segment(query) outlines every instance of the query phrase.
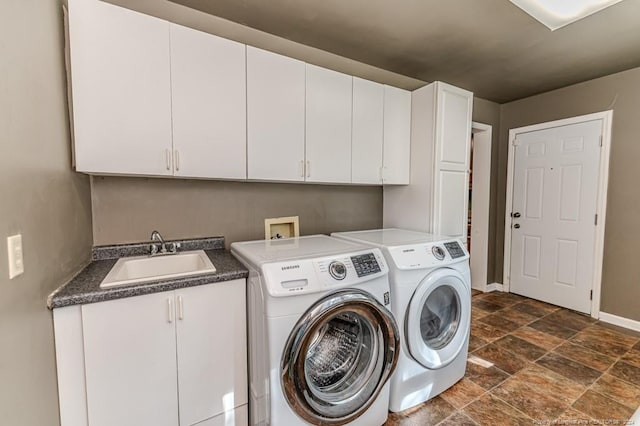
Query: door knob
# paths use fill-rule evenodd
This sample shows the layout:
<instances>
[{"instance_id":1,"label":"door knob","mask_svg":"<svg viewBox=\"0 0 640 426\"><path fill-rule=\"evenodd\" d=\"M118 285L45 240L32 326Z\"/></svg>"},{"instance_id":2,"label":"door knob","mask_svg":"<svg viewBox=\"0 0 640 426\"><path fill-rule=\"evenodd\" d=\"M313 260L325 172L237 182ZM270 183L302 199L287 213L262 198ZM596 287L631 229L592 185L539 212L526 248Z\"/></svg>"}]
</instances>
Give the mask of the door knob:
<instances>
[{"instance_id":1,"label":"door knob","mask_svg":"<svg viewBox=\"0 0 640 426\"><path fill-rule=\"evenodd\" d=\"M512 216L515 218L520 218L521 216L522 215L518 212L514 212Z\"/></svg>"},{"instance_id":2,"label":"door knob","mask_svg":"<svg viewBox=\"0 0 640 426\"><path fill-rule=\"evenodd\" d=\"M519 229L520 228L520 224L515 224L512 226L516 229Z\"/></svg>"}]
</instances>

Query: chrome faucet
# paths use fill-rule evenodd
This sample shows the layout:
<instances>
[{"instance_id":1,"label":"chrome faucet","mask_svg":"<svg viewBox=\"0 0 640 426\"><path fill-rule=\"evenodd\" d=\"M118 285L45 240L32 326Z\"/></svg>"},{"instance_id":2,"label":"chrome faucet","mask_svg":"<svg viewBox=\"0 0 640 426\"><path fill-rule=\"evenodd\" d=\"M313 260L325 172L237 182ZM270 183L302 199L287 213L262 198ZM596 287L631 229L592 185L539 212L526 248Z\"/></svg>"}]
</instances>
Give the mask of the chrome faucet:
<instances>
[{"instance_id":1,"label":"chrome faucet","mask_svg":"<svg viewBox=\"0 0 640 426\"><path fill-rule=\"evenodd\" d=\"M154 230L152 233L150 238L152 242L157 241L161 244L159 246L153 243L150 246L150 255L152 256L156 255L173 254L177 253L177 249L180 247L180 243L169 243L169 248L167 248L167 245L161 235L158 231Z\"/></svg>"}]
</instances>

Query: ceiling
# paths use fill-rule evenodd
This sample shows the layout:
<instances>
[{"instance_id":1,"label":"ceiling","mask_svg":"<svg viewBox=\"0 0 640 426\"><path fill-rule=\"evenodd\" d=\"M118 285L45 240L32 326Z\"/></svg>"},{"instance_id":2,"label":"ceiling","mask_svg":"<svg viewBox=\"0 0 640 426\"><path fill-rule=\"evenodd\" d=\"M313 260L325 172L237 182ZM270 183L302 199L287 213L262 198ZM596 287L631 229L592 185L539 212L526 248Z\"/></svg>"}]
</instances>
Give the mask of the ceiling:
<instances>
[{"instance_id":1,"label":"ceiling","mask_svg":"<svg viewBox=\"0 0 640 426\"><path fill-rule=\"evenodd\" d=\"M507 0L269 0L171 0L176 3L290 40L424 81L441 80L473 91L476 96L502 103L640 66L640 0L626 0L577 22L552 32Z\"/></svg>"}]
</instances>

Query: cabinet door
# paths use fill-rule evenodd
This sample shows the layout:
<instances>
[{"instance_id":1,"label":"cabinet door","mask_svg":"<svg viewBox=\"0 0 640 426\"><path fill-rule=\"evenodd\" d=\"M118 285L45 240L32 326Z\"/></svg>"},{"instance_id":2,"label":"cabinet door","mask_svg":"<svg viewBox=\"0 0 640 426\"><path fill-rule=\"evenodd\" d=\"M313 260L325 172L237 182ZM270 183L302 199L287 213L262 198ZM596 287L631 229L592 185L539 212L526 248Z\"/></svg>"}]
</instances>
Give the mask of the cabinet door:
<instances>
[{"instance_id":1,"label":"cabinet door","mask_svg":"<svg viewBox=\"0 0 640 426\"><path fill-rule=\"evenodd\" d=\"M176 290L177 322L178 382L180 408L180 425L190 425L233 409L247 403L247 368L245 280L235 280L203 286Z\"/></svg>"},{"instance_id":2,"label":"cabinet door","mask_svg":"<svg viewBox=\"0 0 640 426\"><path fill-rule=\"evenodd\" d=\"M383 149L384 85L355 77L353 83L352 166L352 182L362 184L382 184Z\"/></svg>"},{"instance_id":3,"label":"cabinet door","mask_svg":"<svg viewBox=\"0 0 640 426\"><path fill-rule=\"evenodd\" d=\"M69 27L76 170L84 172L97 173L159 175L172 175L170 157L172 144L171 123L169 23L165 21L97 0L69 0Z\"/></svg>"},{"instance_id":4,"label":"cabinet door","mask_svg":"<svg viewBox=\"0 0 640 426\"><path fill-rule=\"evenodd\" d=\"M435 155L434 170L433 215L432 232L436 234L454 236L466 240L468 215L468 199L471 125L473 93L438 81L437 86L436 128Z\"/></svg>"},{"instance_id":5,"label":"cabinet door","mask_svg":"<svg viewBox=\"0 0 640 426\"><path fill-rule=\"evenodd\" d=\"M212 178L246 179L246 84L245 45L171 23L171 75L174 163L174 172L176 176Z\"/></svg>"},{"instance_id":6,"label":"cabinet door","mask_svg":"<svg viewBox=\"0 0 640 426\"><path fill-rule=\"evenodd\" d=\"M312 65L306 64L306 181L319 182L347 183L351 182L351 141L352 119L352 77L348 75Z\"/></svg>"},{"instance_id":7,"label":"cabinet door","mask_svg":"<svg viewBox=\"0 0 640 426\"><path fill-rule=\"evenodd\" d=\"M178 424L178 404L176 362L176 335L173 311L174 292L166 292L86 305L82 305L82 313L85 359L88 420L92 426L118 426L161 425L174 426Z\"/></svg>"},{"instance_id":8,"label":"cabinet door","mask_svg":"<svg viewBox=\"0 0 640 426\"><path fill-rule=\"evenodd\" d=\"M384 165L383 174L383 184L410 184L410 144L411 122L411 92L401 89L389 86L384 86L384 142L383 161Z\"/></svg>"},{"instance_id":9,"label":"cabinet door","mask_svg":"<svg viewBox=\"0 0 640 426\"><path fill-rule=\"evenodd\" d=\"M304 159L305 115L305 66L304 62L255 48L247 46L247 145L248 179L255 179L290 181L304 181L303 163Z\"/></svg>"}]
</instances>

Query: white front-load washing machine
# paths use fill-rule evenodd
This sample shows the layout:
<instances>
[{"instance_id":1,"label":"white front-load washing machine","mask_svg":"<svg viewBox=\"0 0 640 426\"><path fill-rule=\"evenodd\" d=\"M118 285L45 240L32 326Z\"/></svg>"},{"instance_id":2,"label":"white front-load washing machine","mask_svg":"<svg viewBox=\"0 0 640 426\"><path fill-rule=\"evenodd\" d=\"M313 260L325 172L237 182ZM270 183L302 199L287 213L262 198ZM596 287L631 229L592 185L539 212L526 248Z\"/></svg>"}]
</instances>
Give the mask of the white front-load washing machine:
<instances>
[{"instance_id":1,"label":"white front-load washing machine","mask_svg":"<svg viewBox=\"0 0 640 426\"><path fill-rule=\"evenodd\" d=\"M320 235L286 239L233 243L230 250L249 269L248 290L249 366L250 424L287 426L305 424L374 426L383 424L388 417L389 378L395 368L399 355L399 331L392 314L387 308L390 298L387 262L379 249Z\"/></svg>"},{"instance_id":2,"label":"white front-load washing machine","mask_svg":"<svg viewBox=\"0 0 640 426\"><path fill-rule=\"evenodd\" d=\"M391 300L391 309L399 326L401 338L401 349L397 368L391 379L390 400L389 409L394 412L405 410L438 395L461 379L465 373L469 339L471 310L471 290L468 252L458 239L398 229L383 229L367 231L335 233L331 236L381 248L390 268Z\"/></svg>"}]
</instances>

